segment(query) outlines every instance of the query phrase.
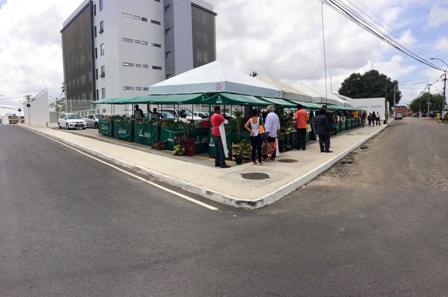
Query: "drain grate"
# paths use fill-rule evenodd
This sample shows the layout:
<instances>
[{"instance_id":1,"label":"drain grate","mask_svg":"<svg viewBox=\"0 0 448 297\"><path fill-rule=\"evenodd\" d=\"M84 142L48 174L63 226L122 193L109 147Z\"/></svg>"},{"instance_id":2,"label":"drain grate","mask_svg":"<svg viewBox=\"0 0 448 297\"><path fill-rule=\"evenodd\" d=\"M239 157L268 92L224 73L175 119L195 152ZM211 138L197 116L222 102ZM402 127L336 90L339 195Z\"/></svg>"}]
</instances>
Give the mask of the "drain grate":
<instances>
[{"instance_id":1,"label":"drain grate","mask_svg":"<svg viewBox=\"0 0 448 297\"><path fill-rule=\"evenodd\" d=\"M270 179L269 178L271 177L268 174L255 172L253 173L244 173L240 175L245 179L256 180Z\"/></svg>"},{"instance_id":2,"label":"drain grate","mask_svg":"<svg viewBox=\"0 0 448 297\"><path fill-rule=\"evenodd\" d=\"M293 159L279 159L278 162L287 163L298 163L298 161Z\"/></svg>"}]
</instances>

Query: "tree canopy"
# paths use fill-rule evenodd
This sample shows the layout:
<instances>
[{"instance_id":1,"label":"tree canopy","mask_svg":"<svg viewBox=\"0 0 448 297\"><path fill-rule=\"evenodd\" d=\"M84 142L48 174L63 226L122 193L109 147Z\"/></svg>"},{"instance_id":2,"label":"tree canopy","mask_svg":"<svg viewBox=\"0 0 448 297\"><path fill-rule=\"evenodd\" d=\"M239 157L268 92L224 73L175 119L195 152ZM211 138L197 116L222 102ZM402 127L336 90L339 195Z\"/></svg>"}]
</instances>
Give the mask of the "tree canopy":
<instances>
[{"instance_id":1,"label":"tree canopy","mask_svg":"<svg viewBox=\"0 0 448 297\"><path fill-rule=\"evenodd\" d=\"M358 73L354 73L344 80L339 91L340 94L348 97L355 98L373 98L384 97L387 91L387 99L392 107L393 104L394 92L394 85L396 89L396 103L397 105L401 98L401 92L398 87L398 81L394 80L383 74L381 74L376 70L371 70L363 74Z\"/></svg>"},{"instance_id":2,"label":"tree canopy","mask_svg":"<svg viewBox=\"0 0 448 297\"><path fill-rule=\"evenodd\" d=\"M417 98L412 101L410 105L410 109L414 112L421 112L425 113L428 112L428 98L429 100L429 111L441 111L443 102L444 102L444 98L442 94L430 94L426 92L422 94Z\"/></svg>"}]
</instances>

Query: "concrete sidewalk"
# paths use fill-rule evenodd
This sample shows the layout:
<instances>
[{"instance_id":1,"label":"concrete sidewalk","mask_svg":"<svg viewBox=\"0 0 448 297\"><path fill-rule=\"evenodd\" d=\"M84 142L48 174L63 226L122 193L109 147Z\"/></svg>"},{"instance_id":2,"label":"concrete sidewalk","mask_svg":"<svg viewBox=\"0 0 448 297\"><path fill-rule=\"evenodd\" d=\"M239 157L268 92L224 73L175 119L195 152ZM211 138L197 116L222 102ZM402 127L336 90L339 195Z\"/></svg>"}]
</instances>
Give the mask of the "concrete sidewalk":
<instances>
[{"instance_id":1,"label":"concrete sidewalk","mask_svg":"<svg viewBox=\"0 0 448 297\"><path fill-rule=\"evenodd\" d=\"M335 152L327 154L320 153L318 144L314 143L308 146L307 151L292 151L281 154L277 161L268 161L261 165L253 165L249 163L225 169L213 167L214 162L190 162L188 156L181 159L153 153L123 145L103 141L90 137L82 136L60 130L23 126L44 135L86 152L122 166L150 176L158 180L220 203L236 207L257 208L271 204L306 184L365 142L379 133L388 126L360 128L348 131L332 138L331 149ZM243 176L254 174L262 173L267 174L268 178L260 180L247 179Z\"/></svg>"}]
</instances>

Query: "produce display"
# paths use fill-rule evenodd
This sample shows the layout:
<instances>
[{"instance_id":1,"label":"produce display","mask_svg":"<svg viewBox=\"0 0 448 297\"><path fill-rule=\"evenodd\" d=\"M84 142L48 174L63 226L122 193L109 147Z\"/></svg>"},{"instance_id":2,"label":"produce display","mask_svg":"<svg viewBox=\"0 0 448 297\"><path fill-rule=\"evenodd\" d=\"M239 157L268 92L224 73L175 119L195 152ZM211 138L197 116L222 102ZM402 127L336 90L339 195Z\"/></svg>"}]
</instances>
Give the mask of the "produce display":
<instances>
[{"instance_id":1,"label":"produce display","mask_svg":"<svg viewBox=\"0 0 448 297\"><path fill-rule=\"evenodd\" d=\"M173 150L173 154L174 156L178 156L185 155L186 151L184 147L182 145L178 144L174 146Z\"/></svg>"}]
</instances>

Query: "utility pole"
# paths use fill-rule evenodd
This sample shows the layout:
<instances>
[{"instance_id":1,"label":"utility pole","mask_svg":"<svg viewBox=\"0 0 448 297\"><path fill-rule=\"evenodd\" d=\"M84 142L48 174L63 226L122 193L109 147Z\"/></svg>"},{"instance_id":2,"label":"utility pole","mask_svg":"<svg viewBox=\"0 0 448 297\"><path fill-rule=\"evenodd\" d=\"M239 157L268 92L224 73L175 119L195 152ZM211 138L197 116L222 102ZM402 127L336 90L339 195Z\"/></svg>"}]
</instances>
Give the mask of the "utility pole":
<instances>
[{"instance_id":1,"label":"utility pole","mask_svg":"<svg viewBox=\"0 0 448 297\"><path fill-rule=\"evenodd\" d=\"M430 108L430 104L431 92L431 88L432 84L428 84L428 92L427 107L427 116L429 116Z\"/></svg>"},{"instance_id":2,"label":"utility pole","mask_svg":"<svg viewBox=\"0 0 448 297\"><path fill-rule=\"evenodd\" d=\"M387 88L387 83L384 88L385 94L385 117L384 124L387 124L389 117L388 108L388 104L387 95L388 97Z\"/></svg>"},{"instance_id":3,"label":"utility pole","mask_svg":"<svg viewBox=\"0 0 448 297\"><path fill-rule=\"evenodd\" d=\"M26 104L28 111L28 125L32 126L31 125L30 116L30 106L31 108L30 99L31 96L30 95L26 95L27 102L27 106Z\"/></svg>"},{"instance_id":4,"label":"utility pole","mask_svg":"<svg viewBox=\"0 0 448 297\"><path fill-rule=\"evenodd\" d=\"M443 120L444 112L446 104L447 104L446 99L446 87L447 75L447 71L445 71L444 76L444 80L443 78L444 84L444 90L443 92L444 100L442 104L441 119L442 120Z\"/></svg>"},{"instance_id":5,"label":"utility pole","mask_svg":"<svg viewBox=\"0 0 448 297\"><path fill-rule=\"evenodd\" d=\"M393 93L394 91L393 104L393 113L395 117L396 102L396 86L394 82L394 86Z\"/></svg>"}]
</instances>

